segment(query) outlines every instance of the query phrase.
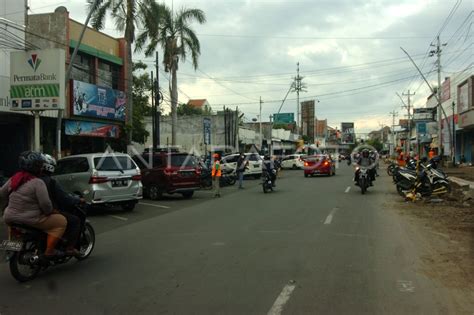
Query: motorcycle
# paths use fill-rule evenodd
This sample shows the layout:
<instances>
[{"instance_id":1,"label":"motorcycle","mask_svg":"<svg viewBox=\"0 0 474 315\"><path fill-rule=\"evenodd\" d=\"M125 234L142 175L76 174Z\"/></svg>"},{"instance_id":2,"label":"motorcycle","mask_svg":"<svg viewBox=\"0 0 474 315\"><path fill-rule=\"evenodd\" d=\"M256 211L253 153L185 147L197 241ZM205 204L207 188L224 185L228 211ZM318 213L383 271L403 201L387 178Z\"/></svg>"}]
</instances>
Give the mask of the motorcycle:
<instances>
[{"instance_id":1,"label":"motorcycle","mask_svg":"<svg viewBox=\"0 0 474 315\"><path fill-rule=\"evenodd\" d=\"M364 194L365 194L367 190L370 185L371 181L369 174L368 169L364 167L360 167L362 168L358 168L359 173L358 180L359 187L361 188L361 193Z\"/></svg>"},{"instance_id":2,"label":"motorcycle","mask_svg":"<svg viewBox=\"0 0 474 315\"><path fill-rule=\"evenodd\" d=\"M436 169L430 162L427 166L419 162L419 170L405 169L401 169L398 173L396 184L397 191L401 196L405 197L408 192L418 193L422 196L440 195L448 193L451 191L451 187L447 177L444 173Z\"/></svg>"},{"instance_id":3,"label":"motorcycle","mask_svg":"<svg viewBox=\"0 0 474 315\"><path fill-rule=\"evenodd\" d=\"M269 172L265 171L262 174L262 184L263 192L265 193L272 192L273 190L274 185L271 174ZM273 172L273 176L276 176L276 170L274 169L271 171Z\"/></svg>"},{"instance_id":4,"label":"motorcycle","mask_svg":"<svg viewBox=\"0 0 474 315\"><path fill-rule=\"evenodd\" d=\"M0 244L0 249L7 251L7 255L9 262L10 273L17 281L22 282L28 281L34 279L40 271L45 270L50 267L68 262L73 256L59 256L47 259L43 254L46 248L47 233L27 225L19 224L12 224L10 227L9 240L3 240ZM76 245L76 249L80 252L80 256L75 256L77 260L82 261L90 256L95 246L95 231L90 223L86 218L86 210L83 206L77 205L73 214L79 217L81 222L80 236ZM60 251L65 249L65 241L60 241L57 246Z\"/></svg>"},{"instance_id":5,"label":"motorcycle","mask_svg":"<svg viewBox=\"0 0 474 315\"><path fill-rule=\"evenodd\" d=\"M220 183L220 187L231 186L235 184L237 179L235 172L231 169L223 169L222 172L219 182ZM213 185L212 180L212 174L211 170L206 168L202 168L201 170L200 181L201 188L206 189L211 189Z\"/></svg>"}]
</instances>

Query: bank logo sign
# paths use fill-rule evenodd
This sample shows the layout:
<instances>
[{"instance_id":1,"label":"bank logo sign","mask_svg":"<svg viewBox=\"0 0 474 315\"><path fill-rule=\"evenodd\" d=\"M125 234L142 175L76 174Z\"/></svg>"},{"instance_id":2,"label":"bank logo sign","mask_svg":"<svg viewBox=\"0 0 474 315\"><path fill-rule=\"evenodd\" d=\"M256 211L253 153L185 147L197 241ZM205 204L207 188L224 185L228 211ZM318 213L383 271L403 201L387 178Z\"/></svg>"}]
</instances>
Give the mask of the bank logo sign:
<instances>
[{"instance_id":1,"label":"bank logo sign","mask_svg":"<svg viewBox=\"0 0 474 315\"><path fill-rule=\"evenodd\" d=\"M44 49L46 50L28 51L19 51L10 53L10 95L12 103L11 110L23 110L27 111L38 110L48 110L63 109L65 104L65 51L62 49Z\"/></svg>"},{"instance_id":2,"label":"bank logo sign","mask_svg":"<svg viewBox=\"0 0 474 315\"><path fill-rule=\"evenodd\" d=\"M31 54L31 56L29 60L28 61L29 64L34 70L35 73L41 63L42 60L36 56L39 56L36 54Z\"/></svg>"}]
</instances>

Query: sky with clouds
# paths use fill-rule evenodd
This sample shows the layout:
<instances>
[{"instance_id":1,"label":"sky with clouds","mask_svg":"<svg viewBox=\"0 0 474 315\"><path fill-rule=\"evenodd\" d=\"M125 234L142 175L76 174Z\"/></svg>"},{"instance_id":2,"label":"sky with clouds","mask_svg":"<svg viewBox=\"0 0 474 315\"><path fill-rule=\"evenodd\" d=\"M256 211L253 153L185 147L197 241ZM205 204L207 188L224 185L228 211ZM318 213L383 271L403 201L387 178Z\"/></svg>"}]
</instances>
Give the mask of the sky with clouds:
<instances>
[{"instance_id":1,"label":"sky with clouds","mask_svg":"<svg viewBox=\"0 0 474 315\"><path fill-rule=\"evenodd\" d=\"M188 98L206 98L215 110L238 107L249 121L259 115L259 97L263 100L262 112L263 120L268 121L271 114L276 113L296 74L296 63L300 63L300 72L307 90L300 94L300 100L320 100L316 104L316 114L319 119L328 119L329 126L339 126L340 122L352 121L356 123L356 132L362 133L392 124L389 112L396 110L401 118L406 114L396 93L416 92L411 101L417 106L423 106L429 93L421 78L400 47L406 49L434 84L438 81L434 65L435 57L426 57L439 31L442 43L447 43L442 54L443 78L471 66L469 70L472 74L473 51L472 44L474 31L472 27L474 2L469 0L190 0L157 0L177 10L183 7L203 9L208 23L194 26L201 43L201 52L198 71L193 69L189 61L180 64L178 74L179 102L187 102ZM85 0L29 0L30 13L52 12L59 5L66 6L70 12L70 17L81 22L86 18ZM296 93L290 93L280 112L296 112ZM104 32L114 36L121 36L114 28L114 24L109 21ZM143 60L153 69L153 58L135 54L133 58ZM160 74L162 87L167 95L168 82L165 74Z\"/></svg>"}]
</instances>

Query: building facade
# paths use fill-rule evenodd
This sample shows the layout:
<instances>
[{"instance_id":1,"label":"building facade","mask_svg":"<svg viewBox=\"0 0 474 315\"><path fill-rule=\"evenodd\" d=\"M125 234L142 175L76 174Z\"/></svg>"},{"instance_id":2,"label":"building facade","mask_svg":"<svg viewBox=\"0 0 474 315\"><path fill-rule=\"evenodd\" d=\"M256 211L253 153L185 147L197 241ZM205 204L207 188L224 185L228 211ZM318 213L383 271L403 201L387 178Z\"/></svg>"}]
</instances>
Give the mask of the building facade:
<instances>
[{"instance_id":1,"label":"building facade","mask_svg":"<svg viewBox=\"0 0 474 315\"><path fill-rule=\"evenodd\" d=\"M70 79L66 84L66 94L64 108L63 121L61 127L61 155L97 152L105 150L108 146L119 147L121 134L126 120L126 93L127 87L126 72L129 66L126 62L126 41L122 38L117 39L88 27L85 33L72 67ZM68 67L74 48L78 46L79 38L84 25L69 18L69 13L65 7L59 7L52 13L28 15L26 41L41 49L57 48L65 50L66 62L64 68ZM56 128L58 111L51 115L41 117L41 151L56 155L57 151Z\"/></svg>"}]
</instances>

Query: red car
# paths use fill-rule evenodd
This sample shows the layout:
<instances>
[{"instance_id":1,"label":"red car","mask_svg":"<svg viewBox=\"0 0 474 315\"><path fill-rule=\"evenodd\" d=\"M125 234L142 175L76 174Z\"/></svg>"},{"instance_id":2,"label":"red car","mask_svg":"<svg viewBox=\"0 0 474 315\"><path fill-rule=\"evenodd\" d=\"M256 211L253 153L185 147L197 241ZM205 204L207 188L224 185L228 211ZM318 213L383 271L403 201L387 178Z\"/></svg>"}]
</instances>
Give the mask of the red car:
<instances>
[{"instance_id":1,"label":"red car","mask_svg":"<svg viewBox=\"0 0 474 315\"><path fill-rule=\"evenodd\" d=\"M307 157L304 161L304 176L306 177L316 175L320 175L325 174L323 175L331 176L336 174L334 161L327 155L315 155Z\"/></svg>"},{"instance_id":2,"label":"red car","mask_svg":"<svg viewBox=\"0 0 474 315\"><path fill-rule=\"evenodd\" d=\"M201 179L201 170L195 157L187 153L169 152L157 152L153 153L144 153L133 158L142 171L142 181L144 188L144 194L152 200L161 199L164 194L181 194L185 198L191 198L196 190L200 189Z\"/></svg>"}]
</instances>

